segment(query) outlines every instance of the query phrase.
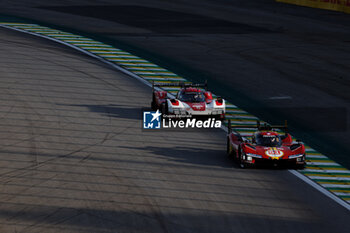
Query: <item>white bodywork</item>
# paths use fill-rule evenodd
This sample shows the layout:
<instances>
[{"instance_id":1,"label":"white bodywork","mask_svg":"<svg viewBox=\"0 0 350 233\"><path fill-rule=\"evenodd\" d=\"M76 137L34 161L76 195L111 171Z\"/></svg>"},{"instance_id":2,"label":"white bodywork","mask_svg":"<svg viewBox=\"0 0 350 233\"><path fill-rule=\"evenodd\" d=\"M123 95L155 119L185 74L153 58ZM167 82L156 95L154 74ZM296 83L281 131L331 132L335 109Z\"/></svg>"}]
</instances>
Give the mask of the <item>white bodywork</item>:
<instances>
[{"instance_id":1,"label":"white bodywork","mask_svg":"<svg viewBox=\"0 0 350 233\"><path fill-rule=\"evenodd\" d=\"M176 99L179 103L179 105L173 105L170 99L167 99L168 112L172 114L183 115L187 114L190 115L218 115L225 114L225 107L226 109L225 103L225 99L221 105L217 105L215 99L213 100L209 103L205 103L205 110L201 110L197 111L193 110L188 104ZM197 103L193 103L193 107L195 108L196 104Z\"/></svg>"}]
</instances>

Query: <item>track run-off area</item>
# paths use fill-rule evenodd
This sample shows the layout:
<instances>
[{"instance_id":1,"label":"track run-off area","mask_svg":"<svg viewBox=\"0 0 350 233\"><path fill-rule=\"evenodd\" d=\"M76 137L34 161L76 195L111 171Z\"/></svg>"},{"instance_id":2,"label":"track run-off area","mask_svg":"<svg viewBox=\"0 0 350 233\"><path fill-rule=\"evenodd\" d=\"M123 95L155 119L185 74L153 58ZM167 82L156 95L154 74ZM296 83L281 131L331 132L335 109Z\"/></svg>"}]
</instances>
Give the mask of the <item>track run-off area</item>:
<instances>
[{"instance_id":1,"label":"track run-off area","mask_svg":"<svg viewBox=\"0 0 350 233\"><path fill-rule=\"evenodd\" d=\"M149 132L141 130L142 108L149 108L151 92L148 86L152 82L168 83L188 80L165 69L127 52L103 43L78 35L34 24L2 22L1 37L1 112L2 124L1 177L1 231L8 232L80 232L279 232L281 228L285 232L348 232L349 212L346 208L350 199L350 171L309 147L307 151L308 166L300 174L334 197L338 203L319 192L286 170L240 170L225 155L226 134L221 131L170 131ZM257 118L232 104L227 102L227 116L234 124L255 124ZM9 31L8 28L40 36L74 48L97 59L93 59L66 47L21 33ZM251 134L250 130L242 130L242 134ZM163 88L174 93L176 89Z\"/></svg>"}]
</instances>

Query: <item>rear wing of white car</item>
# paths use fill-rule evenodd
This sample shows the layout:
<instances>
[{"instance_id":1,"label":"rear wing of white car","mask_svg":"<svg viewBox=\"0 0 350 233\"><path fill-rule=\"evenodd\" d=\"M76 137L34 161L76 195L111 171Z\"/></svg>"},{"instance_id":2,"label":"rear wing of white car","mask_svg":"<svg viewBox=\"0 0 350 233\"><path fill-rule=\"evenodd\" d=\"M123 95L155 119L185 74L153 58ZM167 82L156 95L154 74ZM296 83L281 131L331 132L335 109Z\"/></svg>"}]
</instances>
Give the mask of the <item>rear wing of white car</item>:
<instances>
[{"instance_id":1,"label":"rear wing of white car","mask_svg":"<svg viewBox=\"0 0 350 233\"><path fill-rule=\"evenodd\" d=\"M191 87L199 87L204 88L207 92L207 81L203 82L205 83L198 84L190 83L181 82L165 83L160 83L154 84L156 83L152 82L152 91L153 91L155 87L178 87L182 88Z\"/></svg>"}]
</instances>

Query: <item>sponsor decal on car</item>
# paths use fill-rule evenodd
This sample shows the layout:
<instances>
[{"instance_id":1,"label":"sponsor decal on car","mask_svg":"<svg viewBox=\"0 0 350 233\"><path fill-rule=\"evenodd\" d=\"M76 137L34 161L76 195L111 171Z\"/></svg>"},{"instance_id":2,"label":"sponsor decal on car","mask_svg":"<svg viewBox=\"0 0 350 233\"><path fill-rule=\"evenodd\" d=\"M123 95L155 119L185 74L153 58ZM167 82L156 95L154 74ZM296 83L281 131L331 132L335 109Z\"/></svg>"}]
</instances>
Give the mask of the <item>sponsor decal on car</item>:
<instances>
[{"instance_id":1,"label":"sponsor decal on car","mask_svg":"<svg viewBox=\"0 0 350 233\"><path fill-rule=\"evenodd\" d=\"M269 149L265 151L265 154L273 159L278 159L282 157L284 155L283 151L274 147L273 148L269 148Z\"/></svg>"}]
</instances>

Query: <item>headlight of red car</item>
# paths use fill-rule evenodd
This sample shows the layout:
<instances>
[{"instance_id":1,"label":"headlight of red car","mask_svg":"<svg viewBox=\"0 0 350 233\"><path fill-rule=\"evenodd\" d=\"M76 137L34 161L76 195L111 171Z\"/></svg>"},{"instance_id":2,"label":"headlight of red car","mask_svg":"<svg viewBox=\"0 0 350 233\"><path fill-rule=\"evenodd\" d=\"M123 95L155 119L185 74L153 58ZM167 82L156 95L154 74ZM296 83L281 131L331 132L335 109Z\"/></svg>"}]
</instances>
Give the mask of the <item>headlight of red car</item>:
<instances>
[{"instance_id":1,"label":"headlight of red car","mask_svg":"<svg viewBox=\"0 0 350 233\"><path fill-rule=\"evenodd\" d=\"M262 156L260 155L255 154L251 153L246 153L247 158L249 155L249 157L258 158L262 158Z\"/></svg>"},{"instance_id":2,"label":"headlight of red car","mask_svg":"<svg viewBox=\"0 0 350 233\"><path fill-rule=\"evenodd\" d=\"M288 158L290 159L299 158L304 156L304 154L296 154L294 155L290 155Z\"/></svg>"}]
</instances>

